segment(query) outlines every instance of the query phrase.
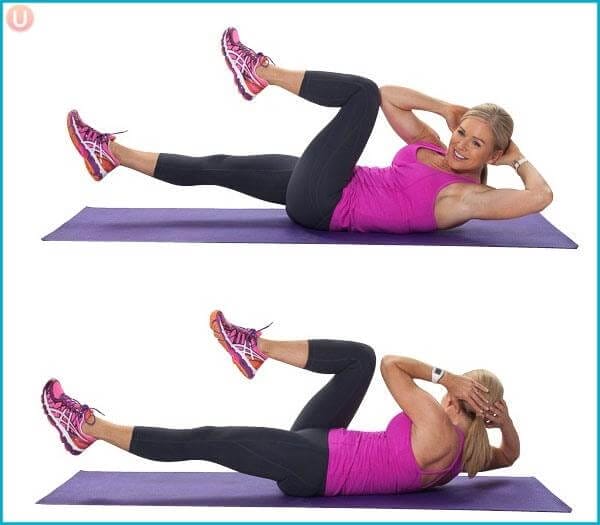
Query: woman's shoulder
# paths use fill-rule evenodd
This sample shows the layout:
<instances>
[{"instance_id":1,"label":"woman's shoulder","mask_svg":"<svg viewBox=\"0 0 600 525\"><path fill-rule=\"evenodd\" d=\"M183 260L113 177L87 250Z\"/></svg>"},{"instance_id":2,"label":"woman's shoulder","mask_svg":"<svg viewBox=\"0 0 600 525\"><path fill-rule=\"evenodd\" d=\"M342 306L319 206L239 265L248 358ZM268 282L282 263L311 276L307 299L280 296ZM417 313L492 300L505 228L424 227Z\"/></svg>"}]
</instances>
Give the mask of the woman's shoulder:
<instances>
[{"instance_id":1,"label":"woman's shoulder","mask_svg":"<svg viewBox=\"0 0 600 525\"><path fill-rule=\"evenodd\" d=\"M417 151L422 148L442 154L446 154L446 146L440 141L434 141L431 139L426 140L421 140L413 142L402 147L396 154L394 158L394 163L398 163L400 161L409 161L413 162L417 160Z\"/></svg>"},{"instance_id":2,"label":"woman's shoulder","mask_svg":"<svg viewBox=\"0 0 600 525\"><path fill-rule=\"evenodd\" d=\"M425 140L416 141L410 145L414 147L415 151L420 148L423 148L434 151L438 153L445 154L447 150L447 146L440 140L429 139Z\"/></svg>"}]
</instances>

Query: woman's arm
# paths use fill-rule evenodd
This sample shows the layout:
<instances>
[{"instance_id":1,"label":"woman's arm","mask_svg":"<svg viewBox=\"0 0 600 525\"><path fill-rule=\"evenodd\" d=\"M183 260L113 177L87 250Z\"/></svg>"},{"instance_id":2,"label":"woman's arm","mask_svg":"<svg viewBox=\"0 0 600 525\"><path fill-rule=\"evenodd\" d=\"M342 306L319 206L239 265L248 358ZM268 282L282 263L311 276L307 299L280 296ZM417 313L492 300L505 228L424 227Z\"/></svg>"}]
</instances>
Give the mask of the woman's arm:
<instances>
[{"instance_id":1,"label":"woman's arm","mask_svg":"<svg viewBox=\"0 0 600 525\"><path fill-rule=\"evenodd\" d=\"M427 392L415 385L414 379L419 379L427 381L432 381L432 367L425 363L406 357L388 355L381 360L381 373L388 389L400 407L404 410L415 425L420 426L438 424L442 421L446 421L446 416L440 404ZM439 383L447 388L448 392L456 397L467 401L474 407L482 412L487 409L486 388L470 378L445 372Z\"/></svg>"},{"instance_id":2,"label":"woman's arm","mask_svg":"<svg viewBox=\"0 0 600 525\"><path fill-rule=\"evenodd\" d=\"M529 161L518 167L517 173L523 181L524 190L506 189L498 189L483 187L482 191L466 192L463 202L470 217L480 219L505 219L518 217L541 211L553 201L553 194L548 184L539 172ZM500 165L511 165L515 161L525 157L512 141L508 149L495 164Z\"/></svg>"},{"instance_id":3,"label":"woman's arm","mask_svg":"<svg viewBox=\"0 0 600 525\"><path fill-rule=\"evenodd\" d=\"M491 410L486 417L486 428L500 428L502 435L501 447L492 447L493 454L492 459L488 466L484 470L490 470L507 467L512 465L520 455L520 442L518 434L512 420L509 416L506 401L502 400L494 404Z\"/></svg>"},{"instance_id":4,"label":"woman's arm","mask_svg":"<svg viewBox=\"0 0 600 525\"><path fill-rule=\"evenodd\" d=\"M411 89L397 86L382 86L380 90L382 111L393 129L405 142L409 144L420 141L426 141L436 144L443 145L438 134L434 130L415 115L412 110L423 110L435 113L445 118L451 130L457 124L458 114L463 115L466 109L428 96Z\"/></svg>"}]
</instances>

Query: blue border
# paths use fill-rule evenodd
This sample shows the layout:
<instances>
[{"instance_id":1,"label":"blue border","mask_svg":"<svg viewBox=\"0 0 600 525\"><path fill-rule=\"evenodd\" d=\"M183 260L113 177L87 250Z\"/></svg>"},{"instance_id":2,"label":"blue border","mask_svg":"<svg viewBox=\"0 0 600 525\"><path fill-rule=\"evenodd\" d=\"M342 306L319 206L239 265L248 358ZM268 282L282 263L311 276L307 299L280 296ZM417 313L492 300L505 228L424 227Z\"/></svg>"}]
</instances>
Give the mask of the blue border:
<instances>
[{"instance_id":1,"label":"blue border","mask_svg":"<svg viewBox=\"0 0 600 525\"><path fill-rule=\"evenodd\" d=\"M596 27L597 77L596 81L597 97L597 158L596 163L597 183L597 200L596 223L597 227L596 250L597 264L600 259L600 215L597 210L600 199L600 182L598 160L600 149L599 127L598 122L600 115L600 94L598 88L598 57L600 53L600 41L598 37L598 29L600 25L600 11L597 0L579 0L572 2L561 0L531 0L527 1L517 0L464 0L455 2L451 0L419 0L410 2L405 0L374 0L370 1L358 0L224 0L179 0L172 2L161 0L87 0L83 1L71 0L39 0L6 2L0 0L0 4L21 4L110 3L208 3L212 4L227 3L351 3L377 4L398 3L421 3L484 4L491 3L552 4L596 4ZM4 395L4 140L0 145L0 269L2 277L0 279L0 291L2 299L0 326L0 388L0 409L3 415ZM4 418L0 417L0 466L2 473L0 484L2 491L0 498L0 523L18 523L22 524L45 523L62 523L60 522L4 522ZM0 74L1 83L0 90L2 101L0 108L0 119L2 123L2 138L4 134L4 28L5 22L3 9L0 27L0 62L2 67ZM345 522L341 521L315 522L292 521L286 522L224 522L197 522L209 525L223 525L243 523L263 523L267 524L286 523L313 525L343 523L351 523L355 525L378 523L387 524L396 522ZM596 314L597 318L596 331L596 381L600 372L598 328L600 317L598 313L598 293L600 289L600 273L596 267ZM598 439L600 428L599 416L600 393L596 382L596 406L597 471L596 484L599 491L600 450ZM117 522L104 522L100 521L78 522L73 521L68 524L85 523L106 524L132 523L158 525L173 523L195 523L193 522L147 522L139 521ZM551 521L550 523L563 523L567 524L584 523L597 524L600 511L600 503L597 493L596 521ZM402 521L403 525L431 524L436 523L454 525L462 522L458 521L436 521L408 522ZM478 522L473 521L468 524L488 523L515 524L521 522L503 521ZM545 524L549 521L532 521L520 523Z\"/></svg>"},{"instance_id":2,"label":"blue border","mask_svg":"<svg viewBox=\"0 0 600 525\"><path fill-rule=\"evenodd\" d=\"M171 4L200 3L216 4L229 3L248 3L252 4L273 3L279 4L284 3L320 3L324 4L347 3L376 4L402 3L421 4L435 4L439 3L462 4L495 4L499 3L504 4L508 3L529 4L597 4L599 0L576 0L572 1L558 0L483 0L462 0L458 1L448 0L415 0L411 1L407 0L176 0L172 1L158 0L86 0L82 1L76 0L35 0L23 2L16 1L12 2L5 2L2 0L0 3L21 4L21 5L34 4L49 4L58 3L63 4L74 3L78 4L91 3L120 3L127 4L144 3L142 4L153 3Z\"/></svg>"}]
</instances>

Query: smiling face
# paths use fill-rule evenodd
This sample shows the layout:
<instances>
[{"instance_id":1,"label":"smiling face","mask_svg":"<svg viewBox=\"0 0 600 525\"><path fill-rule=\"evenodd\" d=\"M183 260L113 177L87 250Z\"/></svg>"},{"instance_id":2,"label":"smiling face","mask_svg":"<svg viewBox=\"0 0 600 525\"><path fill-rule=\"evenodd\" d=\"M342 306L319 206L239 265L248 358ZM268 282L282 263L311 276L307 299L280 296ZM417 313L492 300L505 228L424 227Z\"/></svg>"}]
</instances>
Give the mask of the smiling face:
<instances>
[{"instance_id":1,"label":"smiling face","mask_svg":"<svg viewBox=\"0 0 600 525\"><path fill-rule=\"evenodd\" d=\"M488 163L495 162L502 154L501 150L496 149L494 137L491 128L487 122L479 118L468 117L463 119L452 135L448 149L446 158L451 169L457 171L474 171L482 169Z\"/></svg>"}]
</instances>

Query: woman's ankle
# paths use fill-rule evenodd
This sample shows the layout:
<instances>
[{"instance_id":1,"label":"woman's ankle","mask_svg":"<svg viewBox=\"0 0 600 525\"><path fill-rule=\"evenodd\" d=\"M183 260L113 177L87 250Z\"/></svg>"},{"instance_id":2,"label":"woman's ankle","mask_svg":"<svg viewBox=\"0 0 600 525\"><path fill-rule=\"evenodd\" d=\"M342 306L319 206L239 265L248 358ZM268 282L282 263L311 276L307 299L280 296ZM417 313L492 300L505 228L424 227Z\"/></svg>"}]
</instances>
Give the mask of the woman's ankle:
<instances>
[{"instance_id":1,"label":"woman's ankle","mask_svg":"<svg viewBox=\"0 0 600 525\"><path fill-rule=\"evenodd\" d=\"M108 142L108 146L109 150L114 157L120 162L118 163L122 163L122 146L119 144L114 140Z\"/></svg>"},{"instance_id":2,"label":"woman's ankle","mask_svg":"<svg viewBox=\"0 0 600 525\"><path fill-rule=\"evenodd\" d=\"M263 65L259 65L255 68L255 72L258 77L263 80L270 84L274 84L276 77L276 66L269 62L267 62Z\"/></svg>"},{"instance_id":3,"label":"woman's ankle","mask_svg":"<svg viewBox=\"0 0 600 525\"><path fill-rule=\"evenodd\" d=\"M98 420L93 412L90 411L81 425L81 431L89 436L97 439L99 437L98 432L99 427Z\"/></svg>"}]
</instances>

